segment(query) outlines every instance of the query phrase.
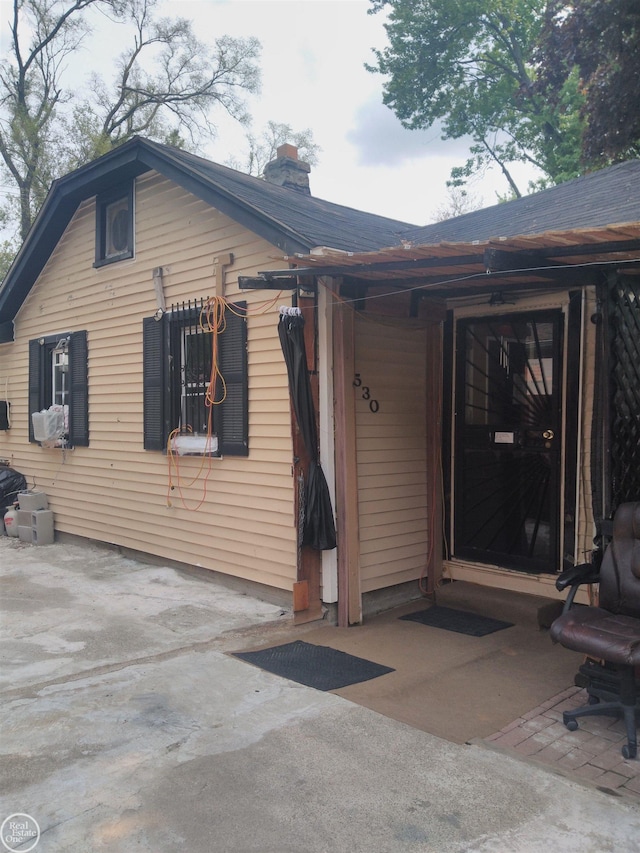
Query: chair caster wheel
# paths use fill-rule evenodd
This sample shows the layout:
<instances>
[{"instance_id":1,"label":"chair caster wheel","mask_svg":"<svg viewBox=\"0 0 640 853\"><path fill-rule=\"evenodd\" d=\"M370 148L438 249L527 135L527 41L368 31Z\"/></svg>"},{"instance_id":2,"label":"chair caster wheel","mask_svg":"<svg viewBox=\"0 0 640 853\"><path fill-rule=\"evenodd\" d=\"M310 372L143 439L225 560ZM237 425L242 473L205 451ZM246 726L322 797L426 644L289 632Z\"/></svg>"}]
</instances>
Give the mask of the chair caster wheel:
<instances>
[{"instance_id":1,"label":"chair caster wheel","mask_svg":"<svg viewBox=\"0 0 640 853\"><path fill-rule=\"evenodd\" d=\"M628 760L628 759L632 759L636 758L637 752L637 745L630 746L626 743L622 748L621 752L624 758Z\"/></svg>"},{"instance_id":2,"label":"chair caster wheel","mask_svg":"<svg viewBox=\"0 0 640 853\"><path fill-rule=\"evenodd\" d=\"M565 724L566 728L570 731L576 731L579 727L578 722L574 719L570 719L565 722Z\"/></svg>"}]
</instances>

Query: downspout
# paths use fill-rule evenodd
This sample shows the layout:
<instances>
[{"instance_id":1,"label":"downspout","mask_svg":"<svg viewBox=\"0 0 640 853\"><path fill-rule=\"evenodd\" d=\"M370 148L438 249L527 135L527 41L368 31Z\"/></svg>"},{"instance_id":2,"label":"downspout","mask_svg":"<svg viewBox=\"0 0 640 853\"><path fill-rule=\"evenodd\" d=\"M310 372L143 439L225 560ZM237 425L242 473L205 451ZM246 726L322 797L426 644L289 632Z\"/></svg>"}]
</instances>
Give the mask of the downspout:
<instances>
[{"instance_id":1,"label":"downspout","mask_svg":"<svg viewBox=\"0 0 640 853\"><path fill-rule=\"evenodd\" d=\"M319 358L318 362L319 378L319 431L320 459L330 493L332 506L336 507L335 433L334 414L333 353L332 339L333 331L333 306L325 278L318 282L318 345ZM322 552L322 601L326 604L335 604L338 600L338 582L337 549Z\"/></svg>"}]
</instances>

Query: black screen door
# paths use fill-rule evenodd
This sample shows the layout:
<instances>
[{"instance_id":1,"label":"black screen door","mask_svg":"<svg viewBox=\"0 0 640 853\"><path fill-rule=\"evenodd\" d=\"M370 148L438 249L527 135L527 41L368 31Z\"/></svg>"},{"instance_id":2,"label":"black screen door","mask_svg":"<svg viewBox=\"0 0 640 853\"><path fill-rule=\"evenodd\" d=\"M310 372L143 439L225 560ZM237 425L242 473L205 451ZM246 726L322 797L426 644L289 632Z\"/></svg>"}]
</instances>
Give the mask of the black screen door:
<instances>
[{"instance_id":1,"label":"black screen door","mask_svg":"<svg viewBox=\"0 0 640 853\"><path fill-rule=\"evenodd\" d=\"M561 445L561 369L563 314L558 310L459 320L457 325L455 441L454 556L530 572L557 572L559 563L559 520Z\"/></svg>"}]
</instances>

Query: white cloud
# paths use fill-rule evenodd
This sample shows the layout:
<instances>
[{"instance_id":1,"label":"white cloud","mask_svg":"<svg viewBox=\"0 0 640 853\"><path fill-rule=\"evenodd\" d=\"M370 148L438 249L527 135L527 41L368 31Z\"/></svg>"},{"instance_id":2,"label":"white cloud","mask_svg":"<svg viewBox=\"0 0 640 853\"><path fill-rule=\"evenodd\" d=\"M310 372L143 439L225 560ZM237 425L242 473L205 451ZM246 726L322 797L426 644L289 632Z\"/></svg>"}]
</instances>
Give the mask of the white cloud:
<instances>
[{"instance_id":1,"label":"white cloud","mask_svg":"<svg viewBox=\"0 0 640 853\"><path fill-rule=\"evenodd\" d=\"M365 63L373 61L372 48L382 48L386 42L382 15L367 15L370 4L367 0L230 0L167 0L165 11L194 19L199 35L255 36L262 42L262 94L248 100L256 132L270 120L291 125L295 131L310 128L321 149L319 162L310 173L311 192L320 198L404 221L425 225L447 198L446 182L452 167L465 161L468 149L467 140L442 142L439 128L422 131L408 131L382 101L383 76L366 71ZM219 137L203 149L201 153L223 164L244 142L244 130L218 114ZM486 203L496 200L491 193Z\"/></svg>"},{"instance_id":2,"label":"white cloud","mask_svg":"<svg viewBox=\"0 0 640 853\"><path fill-rule=\"evenodd\" d=\"M372 165L384 165L389 166L400 165L411 159L428 157L457 156L463 159L468 151L469 139L453 140L443 140L440 126L436 125L424 130L413 130L405 128L392 110L383 104L381 94L377 93L354 110L354 125L346 132L346 137L358 150L360 163L365 166Z\"/></svg>"},{"instance_id":3,"label":"white cloud","mask_svg":"<svg viewBox=\"0 0 640 853\"><path fill-rule=\"evenodd\" d=\"M163 0L159 13L191 19L199 39L210 42L223 35L258 38L261 43L262 92L247 99L255 133L271 121L288 124L297 132L309 128L321 150L319 163L310 175L312 194L340 204L423 225L447 198L446 182L452 167L465 161L468 148L465 140L443 142L438 127L423 131L408 131L382 102L383 76L366 71L365 63L374 61L372 50L386 45L383 14L369 15L369 0ZM87 73L98 72L109 78L115 57L124 46L121 31L96 12L96 33L70 66L67 84L79 90ZM245 145L245 130L221 110L212 115L218 131L215 139L203 141L198 153L224 164ZM504 180L494 174L485 193L485 185L471 188L492 204L495 200L493 185L506 192Z\"/></svg>"}]
</instances>

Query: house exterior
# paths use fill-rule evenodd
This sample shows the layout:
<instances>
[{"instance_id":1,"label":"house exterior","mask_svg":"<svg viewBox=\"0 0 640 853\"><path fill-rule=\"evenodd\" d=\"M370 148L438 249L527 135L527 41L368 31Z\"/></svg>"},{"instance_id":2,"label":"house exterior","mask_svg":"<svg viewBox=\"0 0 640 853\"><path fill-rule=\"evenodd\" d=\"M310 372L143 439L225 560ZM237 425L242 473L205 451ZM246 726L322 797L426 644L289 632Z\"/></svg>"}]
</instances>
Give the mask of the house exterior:
<instances>
[{"instance_id":1,"label":"house exterior","mask_svg":"<svg viewBox=\"0 0 640 853\"><path fill-rule=\"evenodd\" d=\"M621 164L525 198L405 233L400 244L377 252L342 254L328 251L297 259L299 275L322 280L332 297L335 446L351 445L346 458L336 465L338 531L359 529L358 537L341 538L338 548L339 576L343 580L340 620L345 625L361 621L366 594L414 577L421 562L420 588L428 594L445 578L553 597L555 576L563 567L599 558L610 531L608 521L619 504L640 496L640 160Z\"/></svg>"},{"instance_id":2,"label":"house exterior","mask_svg":"<svg viewBox=\"0 0 640 853\"><path fill-rule=\"evenodd\" d=\"M640 493L637 459L640 223L639 160L626 163L537 195L423 228L328 203L309 195L306 165L285 145L262 181L167 146L136 139L56 182L0 291L0 381L11 419L0 433L0 455L48 496L59 533L83 537L189 566L199 566L290 597L299 620L319 618L325 605L336 604L340 625L360 622L370 606L432 591L444 576L552 596L554 575L565 565L588 559L615 504ZM319 429L319 455L335 509L338 547L321 552L300 544L301 494L309 462L294 418L277 326L280 305L296 306L305 318L306 355ZM62 427L43 441L37 415L52 409Z\"/></svg>"},{"instance_id":3,"label":"house exterior","mask_svg":"<svg viewBox=\"0 0 640 853\"><path fill-rule=\"evenodd\" d=\"M0 431L0 456L25 475L30 486L47 494L58 534L71 534L217 572L290 594L299 572L295 478L287 375L277 334L278 304L291 302L291 292L239 291L238 278L282 263L283 255L310 251L319 244L347 250L388 246L407 224L327 203L308 194L307 165L297 162L295 149L286 148L272 167L280 186L138 138L56 182L0 291L0 381L10 414L10 427ZM204 350L198 354L201 303L223 297L238 310L225 312L226 330L218 335L225 401L212 408L211 445L188 457L166 452L169 433L183 422L202 435L207 433L206 410L185 411L202 390L203 371L212 369ZM65 405L66 439L44 445L35 439L31 414ZM189 376L189 362L200 357L199 373Z\"/></svg>"}]
</instances>

